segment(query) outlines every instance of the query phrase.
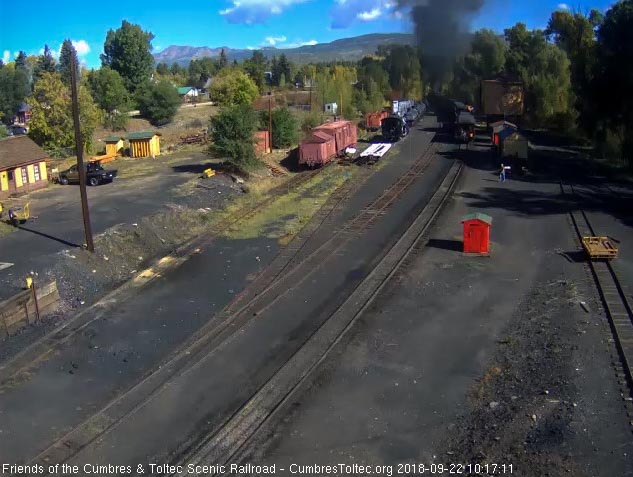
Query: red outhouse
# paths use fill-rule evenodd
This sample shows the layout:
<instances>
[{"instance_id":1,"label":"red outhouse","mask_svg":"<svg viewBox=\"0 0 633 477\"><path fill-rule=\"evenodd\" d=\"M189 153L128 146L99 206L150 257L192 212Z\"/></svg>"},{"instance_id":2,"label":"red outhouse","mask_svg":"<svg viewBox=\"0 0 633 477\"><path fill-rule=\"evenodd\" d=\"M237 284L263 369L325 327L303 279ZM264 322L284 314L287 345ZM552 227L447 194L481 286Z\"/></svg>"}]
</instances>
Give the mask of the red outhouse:
<instances>
[{"instance_id":1,"label":"red outhouse","mask_svg":"<svg viewBox=\"0 0 633 477\"><path fill-rule=\"evenodd\" d=\"M492 217L482 213L473 213L463 217L462 221L463 227L463 252L466 254L473 254L488 255L490 244L490 229L492 222Z\"/></svg>"}]
</instances>

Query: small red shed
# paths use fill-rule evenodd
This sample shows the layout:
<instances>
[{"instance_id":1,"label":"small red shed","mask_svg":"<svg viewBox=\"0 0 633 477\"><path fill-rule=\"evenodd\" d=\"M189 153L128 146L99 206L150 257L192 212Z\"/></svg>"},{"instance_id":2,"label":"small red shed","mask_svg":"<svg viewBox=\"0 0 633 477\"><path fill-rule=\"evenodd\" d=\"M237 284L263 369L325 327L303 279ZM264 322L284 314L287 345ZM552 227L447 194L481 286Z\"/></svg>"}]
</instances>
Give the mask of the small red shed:
<instances>
[{"instance_id":1,"label":"small red shed","mask_svg":"<svg viewBox=\"0 0 633 477\"><path fill-rule=\"evenodd\" d=\"M463 252L466 254L471 254L488 255L490 244L490 229L492 222L492 217L482 213L473 213L463 217L462 221L463 227Z\"/></svg>"},{"instance_id":2,"label":"small red shed","mask_svg":"<svg viewBox=\"0 0 633 477\"><path fill-rule=\"evenodd\" d=\"M324 131L314 130L311 135L301 142L299 149L299 164L305 164L311 167L318 165L324 165L335 157L337 152L336 147L335 138Z\"/></svg>"},{"instance_id":3,"label":"small red shed","mask_svg":"<svg viewBox=\"0 0 633 477\"><path fill-rule=\"evenodd\" d=\"M267 154L271 152L270 136L268 131L258 131L254 133L254 148L257 155Z\"/></svg>"}]
</instances>

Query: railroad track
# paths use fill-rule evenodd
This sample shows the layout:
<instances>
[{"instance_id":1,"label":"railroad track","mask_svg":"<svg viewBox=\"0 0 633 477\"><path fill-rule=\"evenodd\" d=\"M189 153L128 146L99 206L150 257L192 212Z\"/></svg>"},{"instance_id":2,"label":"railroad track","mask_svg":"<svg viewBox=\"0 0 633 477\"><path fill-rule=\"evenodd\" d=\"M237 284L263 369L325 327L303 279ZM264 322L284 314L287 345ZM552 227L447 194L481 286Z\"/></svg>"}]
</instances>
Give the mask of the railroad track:
<instances>
[{"instance_id":1,"label":"railroad track","mask_svg":"<svg viewBox=\"0 0 633 477\"><path fill-rule=\"evenodd\" d=\"M256 315L289 293L310 276L321 266L325 257L336 253L360 231L362 226L368 228L398 199L429 166L439 146L434 143L414 162L411 168L381 195L352 220L354 234L348 233L351 227L344 227L335 233L316 250L310 253L298 263L292 263L292 258L297 255L301 248L289 249L290 260L280 260L281 265L263 278L252 293L243 295L240 300L226 308L190 338L188 342L162 364L160 368L153 371L133 387L118 397L104 408L51 445L30 462L31 464L66 461L114 427L168 385L170 379L212 353L226 340ZM350 184L350 189L339 192L323 212L323 220L327 219L345 198L361 185ZM261 207L261 203L241 212L238 218L230 218L216 225L215 230L229 228ZM321 172L316 170L302 175L292 182L294 187L306 182ZM214 237L209 237L197 243L197 248L211 241ZM280 188L282 192L288 187L284 183ZM314 233L315 229L306 233Z\"/></svg>"},{"instance_id":2,"label":"railroad track","mask_svg":"<svg viewBox=\"0 0 633 477\"><path fill-rule=\"evenodd\" d=\"M631 306L623 287L614 268L610 262L605 260L591 261L587 262L589 268L608 318L609 324L620 360L622 364L622 369L628 388L629 400L633 390L633 314ZM581 209L573 209L569 211L580 249L583 236L597 236L585 211ZM572 197L577 194L572 184L565 184L561 181L560 185L563 195Z\"/></svg>"},{"instance_id":3,"label":"railroad track","mask_svg":"<svg viewBox=\"0 0 633 477\"><path fill-rule=\"evenodd\" d=\"M263 426L277 419L293 401L295 396L309 380L313 372L321 365L336 346L399 270L409 260L409 255L419 250L421 241L450 196L462 170L463 164L456 161L427 205L412 224L376 267L341 306L334 311L320 326L255 394L220 428L202 439L172 462L178 470L168 475L181 477L188 476L187 465L214 465L221 466L231 462L248 448L249 444ZM384 198L381 203L389 203Z\"/></svg>"},{"instance_id":4,"label":"railroad track","mask_svg":"<svg viewBox=\"0 0 633 477\"><path fill-rule=\"evenodd\" d=\"M34 343L0 366L0 391L5 387L20 381L20 376L25 373L29 373L33 367L45 361L48 356L58 347L69 341L93 322L101 318L109 306L103 305L100 313L87 320L69 320L44 337ZM197 237L176 248L169 256L171 261L181 261L209 245L221 234L229 230L241 221L246 219L271 204L289 191L297 188L311 180L332 164L332 162L319 169L315 169L295 176L284 183L270 190L265 200L255 204L251 204L240 209L235 213L212 226L211 232L202 237ZM125 283L121 288L111 293L108 297L126 287ZM111 299L109 303L116 303L118 299Z\"/></svg>"}]
</instances>

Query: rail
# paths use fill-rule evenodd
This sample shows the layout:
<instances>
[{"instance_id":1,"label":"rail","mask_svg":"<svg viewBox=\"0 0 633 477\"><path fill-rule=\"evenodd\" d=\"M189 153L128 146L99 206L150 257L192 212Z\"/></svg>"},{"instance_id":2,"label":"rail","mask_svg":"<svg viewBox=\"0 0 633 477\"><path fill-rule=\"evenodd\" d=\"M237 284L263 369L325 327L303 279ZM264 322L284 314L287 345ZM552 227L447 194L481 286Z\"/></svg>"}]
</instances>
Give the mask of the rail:
<instances>
[{"instance_id":1,"label":"rail","mask_svg":"<svg viewBox=\"0 0 633 477\"><path fill-rule=\"evenodd\" d=\"M412 224L364 281L358 286L350 296L307 340L298 350L219 430L203 439L196 448L182 455L172 464L184 470L169 475L187 476L185 464L211 464L222 465L234 459L237 454L245 448L263 425L285 409L287 405L293 401L295 394L317 369L389 282L409 256L418 246L452 192L464 165L456 161L427 205Z\"/></svg>"},{"instance_id":2,"label":"rail","mask_svg":"<svg viewBox=\"0 0 633 477\"><path fill-rule=\"evenodd\" d=\"M287 260L274 269L274 273L262 277L261 284L255 292L244 296L198 331L190 340L157 369L94 415L56 441L34 459L30 463L41 463L50 461L65 462L114 427L168 385L171 378L194 364L229 338L256 313L270 306L283 296L291 292L300 283L306 280L319 268L325 257L336 254L345 243L351 242L359 231L366 230L412 185L416 178L422 175L433 159L439 145L431 144L427 150L418 158L407 172L396 181L379 197L315 250L306 254L300 261L294 260L301 249L290 246ZM213 230L224 230L260 208L262 203L241 210L238 218L230 217L215 226ZM340 202L354 189L340 192L323 212L323 220L330 216ZM308 181L323 169L319 169L302 174L291 181L293 188ZM286 191L287 183L279 187L281 192ZM213 239L209 237L202 244ZM313 234L316 229L307 232ZM198 248L202 242L196 242Z\"/></svg>"},{"instance_id":3,"label":"rail","mask_svg":"<svg viewBox=\"0 0 633 477\"><path fill-rule=\"evenodd\" d=\"M633 315L631 307L614 267L609 261L588 260L587 264L590 270L608 318L610 327L623 368L624 373L628 386L629 394L633 389L633 376L632 372L633 360ZM579 247L582 248L583 237L597 235L585 211L581 209L572 209L569 213L578 241ZM572 184L564 184L561 180L560 184L562 195L573 197L576 193Z\"/></svg>"}]
</instances>

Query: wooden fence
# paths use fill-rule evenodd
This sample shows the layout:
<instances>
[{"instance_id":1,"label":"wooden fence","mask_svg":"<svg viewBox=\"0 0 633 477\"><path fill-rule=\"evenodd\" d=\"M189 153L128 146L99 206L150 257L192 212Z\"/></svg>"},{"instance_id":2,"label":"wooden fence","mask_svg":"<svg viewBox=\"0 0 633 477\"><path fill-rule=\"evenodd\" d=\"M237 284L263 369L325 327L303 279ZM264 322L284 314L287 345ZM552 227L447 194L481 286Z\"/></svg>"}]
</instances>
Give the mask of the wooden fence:
<instances>
[{"instance_id":1,"label":"wooden fence","mask_svg":"<svg viewBox=\"0 0 633 477\"><path fill-rule=\"evenodd\" d=\"M0 333L4 332L8 336L12 335L21 328L37 321L37 313L35 299L34 301L32 290L28 289L23 291L4 301L0 302ZM56 280L48 283L36 283L37 308L39 311L39 319L55 310L58 304L60 299L56 283Z\"/></svg>"}]
</instances>

